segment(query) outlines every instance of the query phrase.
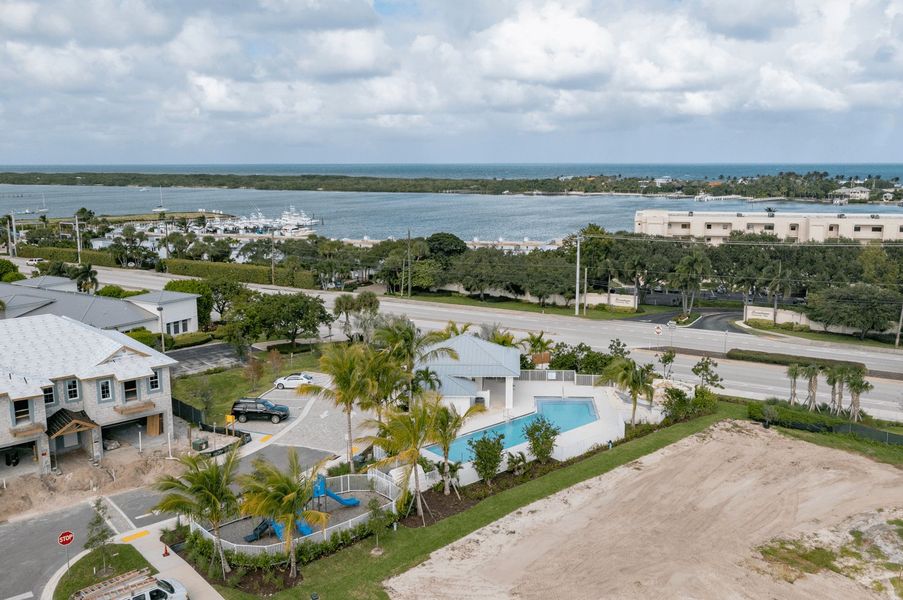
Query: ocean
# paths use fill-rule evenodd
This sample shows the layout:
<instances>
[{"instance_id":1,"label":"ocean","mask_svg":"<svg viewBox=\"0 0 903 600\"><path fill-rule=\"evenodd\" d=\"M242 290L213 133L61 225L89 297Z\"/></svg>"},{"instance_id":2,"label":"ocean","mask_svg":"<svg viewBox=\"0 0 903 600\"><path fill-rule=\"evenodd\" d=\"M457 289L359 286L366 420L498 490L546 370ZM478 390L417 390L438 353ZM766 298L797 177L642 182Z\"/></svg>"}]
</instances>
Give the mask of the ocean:
<instances>
[{"instance_id":1,"label":"ocean","mask_svg":"<svg viewBox=\"0 0 903 600\"><path fill-rule=\"evenodd\" d=\"M903 213L903 206L850 205L841 208L832 205L794 202L751 203L741 200L728 200L699 203L689 199L654 198L638 196L501 196L456 194L275 191L239 189L164 188L163 205L171 211L218 210L237 215L245 215L258 210L268 217L276 217L291 206L325 221L315 229L319 235L341 239L405 237L409 229L413 236L427 235L440 231L451 232L465 239L550 240L572 233L591 221L611 231L632 231L635 210L650 209L764 212L766 205L785 212ZM82 206L99 214L147 213L160 202L159 189L143 191L136 187L72 186L24 186L0 185L0 214L36 210L46 206L48 217L70 216Z\"/></svg>"}]
</instances>

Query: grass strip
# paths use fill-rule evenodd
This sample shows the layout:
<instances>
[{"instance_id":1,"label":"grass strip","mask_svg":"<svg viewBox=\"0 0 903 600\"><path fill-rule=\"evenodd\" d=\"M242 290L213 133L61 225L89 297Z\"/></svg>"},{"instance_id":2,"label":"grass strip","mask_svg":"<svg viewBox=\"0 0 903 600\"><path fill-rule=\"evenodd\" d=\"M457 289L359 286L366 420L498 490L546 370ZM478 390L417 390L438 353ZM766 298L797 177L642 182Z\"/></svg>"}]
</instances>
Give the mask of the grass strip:
<instances>
[{"instance_id":1,"label":"grass strip","mask_svg":"<svg viewBox=\"0 0 903 600\"><path fill-rule=\"evenodd\" d=\"M77 591L115 576L132 570L150 567L152 575L157 572L143 556L133 546L126 544L113 544L109 546L110 556L106 565L111 570L101 578L95 577L94 572L103 568L101 557L97 549L91 552L73 564L66 574L64 574L56 588L53 595L54 600L66 600Z\"/></svg>"}]
</instances>

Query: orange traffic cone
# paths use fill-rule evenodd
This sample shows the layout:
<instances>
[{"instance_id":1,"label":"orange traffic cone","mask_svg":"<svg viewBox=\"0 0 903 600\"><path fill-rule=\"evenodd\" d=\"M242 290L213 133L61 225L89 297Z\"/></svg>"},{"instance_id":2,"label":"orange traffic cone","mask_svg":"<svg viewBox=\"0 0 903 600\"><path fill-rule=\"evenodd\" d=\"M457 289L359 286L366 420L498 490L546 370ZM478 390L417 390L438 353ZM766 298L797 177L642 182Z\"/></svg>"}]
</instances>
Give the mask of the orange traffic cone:
<instances>
[{"instance_id":1,"label":"orange traffic cone","mask_svg":"<svg viewBox=\"0 0 903 600\"><path fill-rule=\"evenodd\" d=\"M163 557L167 557L171 554L170 553L168 549L168 546L164 544L164 550L162 555Z\"/></svg>"}]
</instances>

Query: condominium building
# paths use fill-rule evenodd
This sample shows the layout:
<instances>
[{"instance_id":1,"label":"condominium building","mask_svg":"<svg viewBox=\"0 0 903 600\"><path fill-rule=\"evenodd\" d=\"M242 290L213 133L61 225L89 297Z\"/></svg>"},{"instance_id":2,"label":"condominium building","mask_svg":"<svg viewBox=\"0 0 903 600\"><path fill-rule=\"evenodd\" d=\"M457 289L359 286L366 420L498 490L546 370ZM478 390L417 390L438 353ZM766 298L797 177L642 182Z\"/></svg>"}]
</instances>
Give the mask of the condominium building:
<instances>
[{"instance_id":1,"label":"condominium building","mask_svg":"<svg viewBox=\"0 0 903 600\"><path fill-rule=\"evenodd\" d=\"M170 368L178 362L117 331L99 329L67 317L52 315L42 315L0 320L0 454L6 457L6 465L33 460L41 474L51 471L51 455L82 449L88 460L99 461L104 453L103 438L107 428L131 423L141 426L146 436L170 435L173 427Z\"/></svg>"},{"instance_id":2,"label":"condominium building","mask_svg":"<svg viewBox=\"0 0 903 600\"><path fill-rule=\"evenodd\" d=\"M822 242L844 238L865 242L878 241L903 241L903 214L824 213L737 212L642 210L635 213L635 233L665 237L702 239L714 245L720 244L735 232L757 234L770 234L787 241Z\"/></svg>"}]
</instances>

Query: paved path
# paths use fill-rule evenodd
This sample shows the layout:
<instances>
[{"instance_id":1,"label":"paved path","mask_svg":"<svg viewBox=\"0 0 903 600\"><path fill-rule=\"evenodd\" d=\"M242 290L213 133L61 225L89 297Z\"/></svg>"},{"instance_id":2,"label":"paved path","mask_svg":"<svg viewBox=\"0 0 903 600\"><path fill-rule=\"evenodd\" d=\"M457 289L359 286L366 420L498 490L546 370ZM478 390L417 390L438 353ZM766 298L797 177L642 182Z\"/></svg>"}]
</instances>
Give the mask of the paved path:
<instances>
[{"instance_id":1,"label":"paved path","mask_svg":"<svg viewBox=\"0 0 903 600\"><path fill-rule=\"evenodd\" d=\"M220 342L178 350L170 351L166 354L180 362L173 370L173 376L179 376L203 372L213 368L233 366L241 361L233 348L227 344Z\"/></svg>"}]
</instances>

